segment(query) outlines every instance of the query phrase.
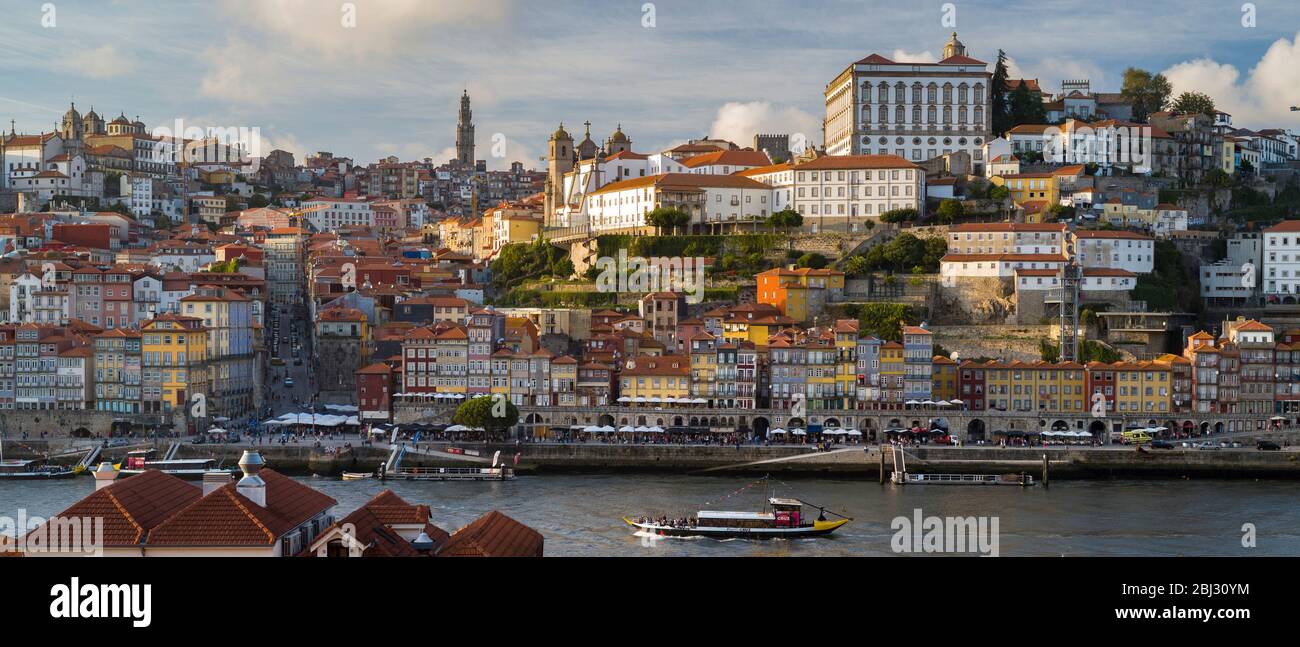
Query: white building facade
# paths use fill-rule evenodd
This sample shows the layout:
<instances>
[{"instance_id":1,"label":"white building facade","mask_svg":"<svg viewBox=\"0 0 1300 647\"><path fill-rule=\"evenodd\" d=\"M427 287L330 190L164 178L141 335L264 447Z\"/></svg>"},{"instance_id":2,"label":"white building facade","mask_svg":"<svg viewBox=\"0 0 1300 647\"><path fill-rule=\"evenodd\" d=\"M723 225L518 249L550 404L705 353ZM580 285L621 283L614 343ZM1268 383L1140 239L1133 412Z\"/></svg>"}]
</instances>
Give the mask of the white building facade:
<instances>
[{"instance_id":1,"label":"white building facade","mask_svg":"<svg viewBox=\"0 0 1300 647\"><path fill-rule=\"evenodd\" d=\"M874 54L852 64L825 87L824 142L828 155L893 154L915 163L959 151L971 154L975 174L983 174L984 159L983 148L991 132L990 93L991 76L985 62L966 56L966 49L954 34L944 49L944 58L936 63L902 63Z\"/></svg>"}]
</instances>

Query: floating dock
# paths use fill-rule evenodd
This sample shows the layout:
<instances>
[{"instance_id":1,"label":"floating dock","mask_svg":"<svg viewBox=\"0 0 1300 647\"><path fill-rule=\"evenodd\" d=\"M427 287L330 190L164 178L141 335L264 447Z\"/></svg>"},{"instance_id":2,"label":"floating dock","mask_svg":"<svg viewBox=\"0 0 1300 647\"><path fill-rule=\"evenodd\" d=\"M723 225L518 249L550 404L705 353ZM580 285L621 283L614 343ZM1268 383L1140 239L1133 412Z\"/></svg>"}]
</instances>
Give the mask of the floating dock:
<instances>
[{"instance_id":1,"label":"floating dock","mask_svg":"<svg viewBox=\"0 0 1300 647\"><path fill-rule=\"evenodd\" d=\"M515 476L513 469L502 467L474 468L431 468L411 468L399 469L391 472L381 471L379 477L382 480L439 481L498 481L513 480Z\"/></svg>"}]
</instances>

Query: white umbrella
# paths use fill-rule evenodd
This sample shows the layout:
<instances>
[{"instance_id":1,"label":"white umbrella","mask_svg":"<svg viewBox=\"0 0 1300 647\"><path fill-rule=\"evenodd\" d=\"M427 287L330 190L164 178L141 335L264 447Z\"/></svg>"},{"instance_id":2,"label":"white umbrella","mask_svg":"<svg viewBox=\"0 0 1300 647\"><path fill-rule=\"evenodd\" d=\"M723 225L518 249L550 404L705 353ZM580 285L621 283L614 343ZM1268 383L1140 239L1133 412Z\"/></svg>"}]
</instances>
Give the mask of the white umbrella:
<instances>
[{"instance_id":1,"label":"white umbrella","mask_svg":"<svg viewBox=\"0 0 1300 647\"><path fill-rule=\"evenodd\" d=\"M807 432L802 429L794 429L791 433L795 435L808 435L805 433Z\"/></svg>"},{"instance_id":2,"label":"white umbrella","mask_svg":"<svg viewBox=\"0 0 1300 647\"><path fill-rule=\"evenodd\" d=\"M446 431L451 432L456 432L469 431L470 429L469 427L462 425L457 424L451 426L446 429Z\"/></svg>"},{"instance_id":3,"label":"white umbrella","mask_svg":"<svg viewBox=\"0 0 1300 647\"><path fill-rule=\"evenodd\" d=\"M623 396L618 398L618 402L631 402L632 398L627 396Z\"/></svg>"},{"instance_id":4,"label":"white umbrella","mask_svg":"<svg viewBox=\"0 0 1300 647\"><path fill-rule=\"evenodd\" d=\"M955 405L960 405L965 403L962 400L958 399L953 399L949 401L949 403Z\"/></svg>"},{"instance_id":5,"label":"white umbrella","mask_svg":"<svg viewBox=\"0 0 1300 647\"><path fill-rule=\"evenodd\" d=\"M598 431L605 433L613 433L616 431L614 427L606 425L608 426L603 426L598 428Z\"/></svg>"},{"instance_id":6,"label":"white umbrella","mask_svg":"<svg viewBox=\"0 0 1300 647\"><path fill-rule=\"evenodd\" d=\"M785 429L781 428L775 428L777 429L772 429L767 432L770 434L785 434L787 433Z\"/></svg>"},{"instance_id":7,"label":"white umbrella","mask_svg":"<svg viewBox=\"0 0 1300 647\"><path fill-rule=\"evenodd\" d=\"M637 426L634 430L635 432L640 433L648 432L649 428L645 426Z\"/></svg>"},{"instance_id":8,"label":"white umbrella","mask_svg":"<svg viewBox=\"0 0 1300 647\"><path fill-rule=\"evenodd\" d=\"M905 402L905 405L916 405L920 404L920 402L916 400L909 400Z\"/></svg>"},{"instance_id":9,"label":"white umbrella","mask_svg":"<svg viewBox=\"0 0 1300 647\"><path fill-rule=\"evenodd\" d=\"M862 432L857 429L848 429L846 434L853 436L861 436Z\"/></svg>"},{"instance_id":10,"label":"white umbrella","mask_svg":"<svg viewBox=\"0 0 1300 647\"><path fill-rule=\"evenodd\" d=\"M631 433L635 432L635 428L631 426L623 426L617 430L621 433Z\"/></svg>"},{"instance_id":11,"label":"white umbrella","mask_svg":"<svg viewBox=\"0 0 1300 647\"><path fill-rule=\"evenodd\" d=\"M662 399L656 396L653 396L646 399L647 403L661 403Z\"/></svg>"},{"instance_id":12,"label":"white umbrella","mask_svg":"<svg viewBox=\"0 0 1300 647\"><path fill-rule=\"evenodd\" d=\"M656 425L655 426L651 426L646 429L647 432L652 433L663 433L664 429Z\"/></svg>"},{"instance_id":13,"label":"white umbrella","mask_svg":"<svg viewBox=\"0 0 1300 647\"><path fill-rule=\"evenodd\" d=\"M636 396L638 397L633 398L633 402L636 403L644 403L648 400L646 398L641 396Z\"/></svg>"},{"instance_id":14,"label":"white umbrella","mask_svg":"<svg viewBox=\"0 0 1300 647\"><path fill-rule=\"evenodd\" d=\"M707 404L707 400L702 398L697 398L692 400L693 403L698 404Z\"/></svg>"},{"instance_id":15,"label":"white umbrella","mask_svg":"<svg viewBox=\"0 0 1300 647\"><path fill-rule=\"evenodd\" d=\"M941 400L937 402L934 403L938 406L950 406L950 402L945 400Z\"/></svg>"},{"instance_id":16,"label":"white umbrella","mask_svg":"<svg viewBox=\"0 0 1300 647\"><path fill-rule=\"evenodd\" d=\"M594 426L587 426L582 429L583 432L594 433L602 431L603 429L602 427Z\"/></svg>"}]
</instances>

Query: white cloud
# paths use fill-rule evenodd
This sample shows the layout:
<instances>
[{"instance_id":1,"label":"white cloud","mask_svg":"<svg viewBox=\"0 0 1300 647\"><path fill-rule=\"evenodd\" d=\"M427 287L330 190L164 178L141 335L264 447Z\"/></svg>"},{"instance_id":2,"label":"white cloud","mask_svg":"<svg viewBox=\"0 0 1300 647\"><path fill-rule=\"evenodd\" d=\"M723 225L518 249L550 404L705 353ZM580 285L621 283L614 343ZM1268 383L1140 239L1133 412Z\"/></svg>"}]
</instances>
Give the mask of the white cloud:
<instances>
[{"instance_id":1,"label":"white cloud","mask_svg":"<svg viewBox=\"0 0 1300 647\"><path fill-rule=\"evenodd\" d=\"M938 58L928 50L923 52L913 53L908 52L902 49L895 49L889 58L895 62L906 63L933 63L938 61Z\"/></svg>"},{"instance_id":2,"label":"white cloud","mask_svg":"<svg viewBox=\"0 0 1300 647\"><path fill-rule=\"evenodd\" d=\"M97 48L69 51L59 65L66 72L96 79L108 79L124 75L132 71L134 63L118 51L115 45L109 44Z\"/></svg>"},{"instance_id":3,"label":"white cloud","mask_svg":"<svg viewBox=\"0 0 1300 647\"><path fill-rule=\"evenodd\" d=\"M1119 88L1107 84L1108 76L1099 66L1092 62L1080 59L1046 57L1033 59L1033 63L1022 66L1016 59L1008 56L1006 61L1009 79L1037 79L1042 90L1048 93L1059 92L1061 80L1090 80L1092 92L1118 92Z\"/></svg>"},{"instance_id":4,"label":"white cloud","mask_svg":"<svg viewBox=\"0 0 1300 647\"><path fill-rule=\"evenodd\" d=\"M249 28L269 32L273 38L283 39L294 49L305 49L329 59L342 59L371 54L392 55L419 41L440 36L436 28L452 25L484 24L500 21L509 13L510 0L477 0L473 2L431 2L427 0L354 0L336 3L317 0L227 0L223 6L225 13Z\"/></svg>"},{"instance_id":5,"label":"white cloud","mask_svg":"<svg viewBox=\"0 0 1300 647\"><path fill-rule=\"evenodd\" d=\"M820 142L822 138L821 119L796 107L777 107L766 101L754 101L749 103L728 102L719 109L709 132L711 137L729 140L742 147L752 145L753 135L761 133L774 133L803 134L809 143Z\"/></svg>"},{"instance_id":6,"label":"white cloud","mask_svg":"<svg viewBox=\"0 0 1300 647\"><path fill-rule=\"evenodd\" d=\"M1274 42L1259 61L1244 78L1236 67L1204 58L1184 62L1173 66L1163 72L1171 83L1174 97L1185 91L1204 92L1214 99L1217 108L1233 115L1234 126L1252 128L1278 127L1291 120L1290 106L1300 105L1300 33L1292 40L1283 38Z\"/></svg>"}]
</instances>

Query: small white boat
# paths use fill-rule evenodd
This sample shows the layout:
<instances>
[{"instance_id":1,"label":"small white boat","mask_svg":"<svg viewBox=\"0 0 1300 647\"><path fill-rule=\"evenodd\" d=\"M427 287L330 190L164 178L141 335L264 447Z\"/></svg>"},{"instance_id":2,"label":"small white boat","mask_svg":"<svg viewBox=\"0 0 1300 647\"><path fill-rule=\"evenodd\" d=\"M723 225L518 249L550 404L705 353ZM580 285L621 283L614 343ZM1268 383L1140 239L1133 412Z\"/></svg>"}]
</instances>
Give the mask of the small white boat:
<instances>
[{"instance_id":1,"label":"small white boat","mask_svg":"<svg viewBox=\"0 0 1300 647\"><path fill-rule=\"evenodd\" d=\"M373 473L342 472L342 480L347 481L370 479L374 477Z\"/></svg>"}]
</instances>

